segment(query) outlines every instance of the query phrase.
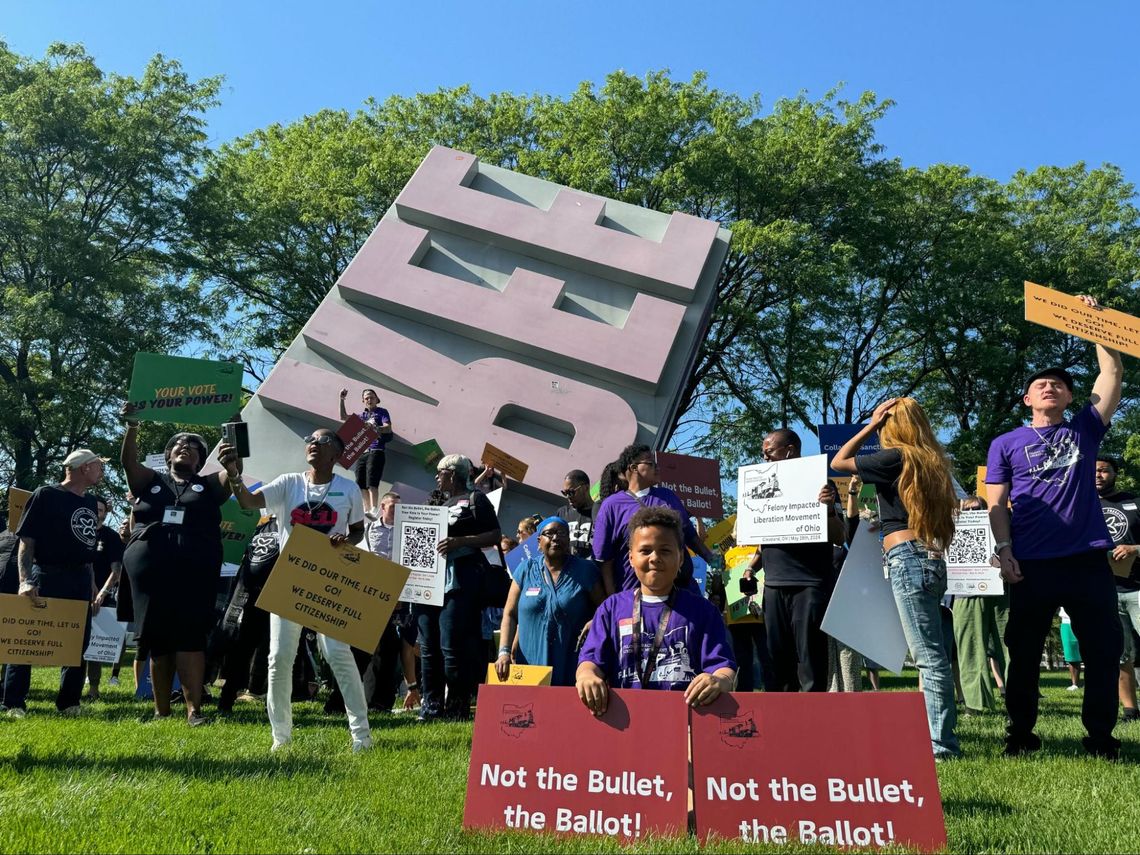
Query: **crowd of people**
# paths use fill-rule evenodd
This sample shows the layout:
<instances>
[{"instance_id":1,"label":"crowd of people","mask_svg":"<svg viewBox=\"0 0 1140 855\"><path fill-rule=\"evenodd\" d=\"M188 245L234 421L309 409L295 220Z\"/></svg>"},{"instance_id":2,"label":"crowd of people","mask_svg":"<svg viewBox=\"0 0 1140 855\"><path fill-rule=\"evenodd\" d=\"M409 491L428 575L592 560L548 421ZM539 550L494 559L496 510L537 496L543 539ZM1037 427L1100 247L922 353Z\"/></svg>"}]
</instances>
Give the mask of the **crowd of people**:
<instances>
[{"instance_id":1,"label":"crowd of people","mask_svg":"<svg viewBox=\"0 0 1140 855\"><path fill-rule=\"evenodd\" d=\"M1117 703L1126 721L1138 718L1132 635L1140 629L1140 514L1136 496L1116 489L1119 465L1098 452L1121 396L1120 354L1096 345L1100 368L1089 402L1070 421L1063 418L1073 399L1073 378L1062 368L1045 369L1028 378L1023 397L1032 423L994 439L989 449L985 497L958 498L949 459L919 403L910 398L888 399L834 456L832 468L852 476L845 497L831 480L819 486L818 501L827 508L827 537L819 543L758 545L740 576L726 572L720 544L708 545L677 494L660 483L651 447L631 444L599 475L597 499L586 471L568 471L559 491L566 502L554 515L524 517L510 537L487 493L504 483L501 473L457 453L440 458L429 504L448 507L448 529L436 547L446 566L442 604L397 604L375 651L362 651L255 606L257 595L297 525L391 559L397 493L382 491L386 444L393 435L392 419L375 390L365 389L359 417L377 428L378 438L356 466L354 480L334 472L344 443L332 429L316 428L299 442L297 468L249 491L236 448L224 443L218 449L219 472L202 476L209 450L200 435L179 432L165 445L165 470L141 464L135 411L125 405L121 465L130 494L129 516L118 533L106 526L108 502L94 494L107 462L85 448L67 455L62 482L36 489L15 532L0 539L0 592L90 601L92 614L113 605L134 631L136 676L148 661L156 719L171 716L176 675L188 725L203 725L210 686L220 678L217 713L228 714L240 697L264 698L275 752L293 740L292 702L314 698L324 662L334 687L324 709L347 717L353 752L373 746L368 712L402 706L424 722L467 719L484 680L505 680L514 665L549 666L553 685L572 686L594 715L605 714L610 688L676 690L695 706L731 691L860 691L864 668L876 689L878 667L822 631L823 619L849 546L861 525L874 530L925 702L934 757L958 757L957 715L992 712L1003 694L1009 719L1005 751L1012 756L1035 750L1042 653L1057 611L1063 609L1073 642L1065 660L1084 670L1085 749L1096 757L1117 757ZM988 508L1004 590L1001 596L947 596L946 553L959 511ZM263 514L235 577L222 580L221 507L228 500ZM85 678L91 699L99 698L101 667L63 667L55 706L64 715L78 715ZM0 702L13 719L26 714L30 668L7 665ZM777 462L801 456L801 438L785 427L763 438L762 457ZM538 551L508 568L504 555L535 535ZM877 515L869 519L858 502L863 484L875 487ZM749 606L743 618L728 614L728 600L743 597ZM876 432L882 451L859 453ZM707 565L702 587L694 561Z\"/></svg>"}]
</instances>

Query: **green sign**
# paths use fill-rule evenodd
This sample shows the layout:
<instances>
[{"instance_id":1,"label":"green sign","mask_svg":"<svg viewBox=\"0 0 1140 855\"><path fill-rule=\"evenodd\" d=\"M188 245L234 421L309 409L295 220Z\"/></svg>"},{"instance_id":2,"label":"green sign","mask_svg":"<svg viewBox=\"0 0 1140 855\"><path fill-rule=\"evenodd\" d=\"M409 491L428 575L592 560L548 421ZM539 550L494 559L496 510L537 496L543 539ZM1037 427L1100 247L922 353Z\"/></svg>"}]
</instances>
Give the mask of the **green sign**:
<instances>
[{"instance_id":1,"label":"green sign","mask_svg":"<svg viewBox=\"0 0 1140 855\"><path fill-rule=\"evenodd\" d=\"M440 459L444 456L441 448L435 439L430 439L413 446L413 453L416 459L427 469L434 471L436 465Z\"/></svg>"},{"instance_id":2,"label":"green sign","mask_svg":"<svg viewBox=\"0 0 1140 855\"><path fill-rule=\"evenodd\" d=\"M136 354L128 399L135 408L139 418L154 422L173 422L204 425L219 425L239 411L242 369L238 363L204 360L141 352Z\"/></svg>"},{"instance_id":3,"label":"green sign","mask_svg":"<svg viewBox=\"0 0 1140 855\"><path fill-rule=\"evenodd\" d=\"M243 510L233 498L221 504L221 534L223 546L223 559L225 563L239 564L258 524L261 514L260 510Z\"/></svg>"}]
</instances>

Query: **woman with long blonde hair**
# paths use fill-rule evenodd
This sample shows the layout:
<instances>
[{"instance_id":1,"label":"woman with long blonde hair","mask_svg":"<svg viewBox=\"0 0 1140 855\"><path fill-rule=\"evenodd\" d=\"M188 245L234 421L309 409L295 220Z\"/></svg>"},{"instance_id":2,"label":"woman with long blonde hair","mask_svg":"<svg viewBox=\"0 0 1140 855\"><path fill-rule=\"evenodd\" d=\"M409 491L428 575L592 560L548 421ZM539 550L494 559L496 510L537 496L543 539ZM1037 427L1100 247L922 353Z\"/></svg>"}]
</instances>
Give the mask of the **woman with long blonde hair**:
<instances>
[{"instance_id":1,"label":"woman with long blonde hair","mask_svg":"<svg viewBox=\"0 0 1140 855\"><path fill-rule=\"evenodd\" d=\"M836 453L832 468L857 475L876 488L881 522L880 534L886 565L905 637L920 674L935 758L960 755L957 736L954 680L944 637L940 607L947 585L943 553L953 538L957 504L948 457L937 439L921 406L912 398L893 398L877 406L868 424ZM881 451L856 457L861 446L875 430L879 432Z\"/></svg>"}]
</instances>

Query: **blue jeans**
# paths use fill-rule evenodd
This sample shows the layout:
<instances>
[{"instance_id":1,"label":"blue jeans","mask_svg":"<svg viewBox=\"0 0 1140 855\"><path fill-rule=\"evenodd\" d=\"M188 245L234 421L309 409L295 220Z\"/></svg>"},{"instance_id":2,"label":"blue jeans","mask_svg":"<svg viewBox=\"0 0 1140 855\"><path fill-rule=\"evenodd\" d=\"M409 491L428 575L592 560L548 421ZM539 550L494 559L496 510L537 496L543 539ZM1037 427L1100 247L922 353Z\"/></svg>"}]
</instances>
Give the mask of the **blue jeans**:
<instances>
[{"instance_id":1,"label":"blue jeans","mask_svg":"<svg viewBox=\"0 0 1140 855\"><path fill-rule=\"evenodd\" d=\"M40 596L44 597L90 601L92 592L91 572L89 567L66 568L58 567L45 568L34 564L28 580L38 585ZM27 696L30 688L31 665L8 665L5 670L2 697L4 705L9 708L25 709ZM86 663L82 661L77 665L60 668L61 679L55 707L60 711L80 704L86 668ZM91 624L91 615L88 609L81 649L85 651L90 638Z\"/></svg>"},{"instance_id":2,"label":"blue jeans","mask_svg":"<svg viewBox=\"0 0 1140 855\"><path fill-rule=\"evenodd\" d=\"M926 549L917 541L908 541L895 546L886 553L885 560L906 640L921 677L934 756L957 756L961 751L954 730L956 726L956 708L953 675L943 636L941 601L947 586L945 561L928 557Z\"/></svg>"}]
</instances>

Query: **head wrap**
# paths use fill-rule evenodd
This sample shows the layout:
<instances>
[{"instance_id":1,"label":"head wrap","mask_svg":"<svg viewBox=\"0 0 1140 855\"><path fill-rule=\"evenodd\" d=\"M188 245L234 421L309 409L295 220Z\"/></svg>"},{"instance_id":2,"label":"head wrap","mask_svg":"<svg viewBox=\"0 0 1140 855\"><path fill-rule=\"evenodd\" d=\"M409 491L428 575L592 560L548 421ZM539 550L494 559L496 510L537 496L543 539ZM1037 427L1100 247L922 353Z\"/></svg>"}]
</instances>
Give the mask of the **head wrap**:
<instances>
[{"instance_id":1,"label":"head wrap","mask_svg":"<svg viewBox=\"0 0 1140 855\"><path fill-rule=\"evenodd\" d=\"M537 527L535 532L541 534L546 527L552 523L555 523L569 531L569 525L566 520L556 515L545 518Z\"/></svg>"}]
</instances>

